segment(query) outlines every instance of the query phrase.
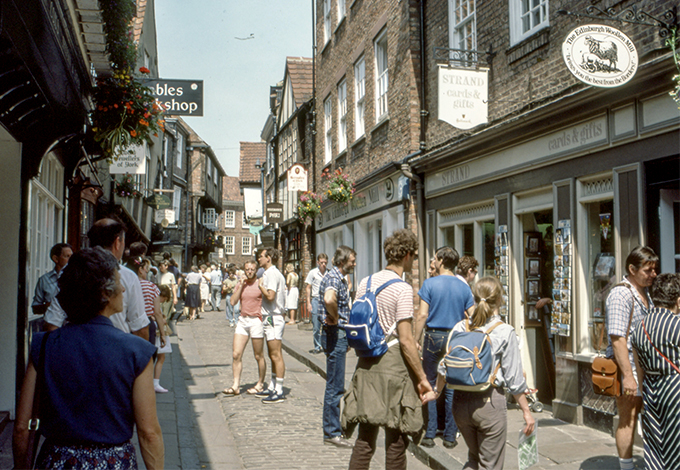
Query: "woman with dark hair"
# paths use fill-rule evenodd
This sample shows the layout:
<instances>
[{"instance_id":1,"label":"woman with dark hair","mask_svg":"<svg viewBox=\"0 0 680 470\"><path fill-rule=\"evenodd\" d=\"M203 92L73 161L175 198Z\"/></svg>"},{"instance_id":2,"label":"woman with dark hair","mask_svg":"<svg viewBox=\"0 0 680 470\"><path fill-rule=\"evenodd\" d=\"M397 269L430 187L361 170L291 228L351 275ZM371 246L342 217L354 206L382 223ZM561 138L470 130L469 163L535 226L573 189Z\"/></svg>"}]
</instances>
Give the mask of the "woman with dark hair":
<instances>
[{"instance_id":1,"label":"woman with dark hair","mask_svg":"<svg viewBox=\"0 0 680 470\"><path fill-rule=\"evenodd\" d=\"M45 438L36 464L36 468L94 468L100 463L107 463L110 468L137 468L135 449L130 441L136 424L141 452L147 469L161 469L164 464L164 445L156 411L152 357L155 349L148 341L115 328L109 318L123 309L123 291L117 261L108 251L98 248L83 250L73 255L60 278L58 299L68 318L69 324L50 333L37 333L33 338L29 363L22 387L14 430L13 451L17 468L25 468L29 433L28 424L31 417L37 376L36 368L43 348L42 379L43 384L40 407L40 428Z\"/></svg>"},{"instance_id":2,"label":"woman with dark hair","mask_svg":"<svg viewBox=\"0 0 680 470\"><path fill-rule=\"evenodd\" d=\"M522 410L525 425L523 432L528 436L534 431L535 421L531 414L525 394L527 387L523 372L517 336L513 327L501 321L499 310L503 303L503 288L496 277L484 277L475 283L472 289L476 306L472 320L466 319L456 324L452 331L466 331L467 328L488 331L494 359L492 370L497 370L493 386L483 392L471 392L455 390L453 402L453 412L455 420L468 447L468 461L464 468L502 469L505 455L507 428L507 403L504 392L505 387L512 394ZM442 390L445 386L445 367L443 362L440 364L436 390Z\"/></svg>"},{"instance_id":3,"label":"woman with dark hair","mask_svg":"<svg viewBox=\"0 0 680 470\"><path fill-rule=\"evenodd\" d=\"M680 425L680 402L676 399L680 391L680 307L680 274L660 274L655 280L651 290L651 298L655 305L631 334L634 352L644 373L642 392L645 411L643 418L643 432L645 468L662 470L680 467L680 443L676 436Z\"/></svg>"},{"instance_id":4,"label":"woman with dark hair","mask_svg":"<svg viewBox=\"0 0 680 470\"><path fill-rule=\"evenodd\" d=\"M161 290L154 284L146 279L150 266L150 261L141 257L135 257L128 260L126 266L138 275L141 284L144 301L145 311L150 321L149 330L149 340L156 348L157 340L161 348L165 346L167 337L166 332L166 322L161 310ZM158 393L166 393L169 391L160 385L160 376L165 358L165 353L159 353L155 355L156 363L154 370L154 390ZM163 287L168 290L163 298L166 302L172 294L168 295L169 287L163 284Z\"/></svg>"},{"instance_id":5,"label":"woman with dark hair","mask_svg":"<svg viewBox=\"0 0 680 470\"><path fill-rule=\"evenodd\" d=\"M625 266L627 274L621 282L612 288L607 298L605 307L606 315L606 329L609 340L606 356L615 359L622 377L621 384L621 396L617 397L617 407L620 420L615 433L615 437L621 470L633 470L633 443L637 417L642 405L642 397L639 387L640 379L633 355L630 333L635 330L642 319L655 306L647 291L656 277L659 259L650 247L636 246L626 258Z\"/></svg>"}]
</instances>

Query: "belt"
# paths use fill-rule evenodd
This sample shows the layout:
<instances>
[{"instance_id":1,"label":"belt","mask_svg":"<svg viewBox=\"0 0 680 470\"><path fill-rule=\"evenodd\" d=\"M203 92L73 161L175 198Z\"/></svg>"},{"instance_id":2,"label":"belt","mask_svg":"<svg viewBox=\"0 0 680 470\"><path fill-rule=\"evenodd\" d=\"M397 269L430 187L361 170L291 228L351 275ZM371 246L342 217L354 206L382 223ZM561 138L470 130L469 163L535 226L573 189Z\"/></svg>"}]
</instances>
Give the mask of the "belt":
<instances>
[{"instance_id":1,"label":"belt","mask_svg":"<svg viewBox=\"0 0 680 470\"><path fill-rule=\"evenodd\" d=\"M431 328L427 327L425 330L427 332L450 332L451 328Z\"/></svg>"}]
</instances>

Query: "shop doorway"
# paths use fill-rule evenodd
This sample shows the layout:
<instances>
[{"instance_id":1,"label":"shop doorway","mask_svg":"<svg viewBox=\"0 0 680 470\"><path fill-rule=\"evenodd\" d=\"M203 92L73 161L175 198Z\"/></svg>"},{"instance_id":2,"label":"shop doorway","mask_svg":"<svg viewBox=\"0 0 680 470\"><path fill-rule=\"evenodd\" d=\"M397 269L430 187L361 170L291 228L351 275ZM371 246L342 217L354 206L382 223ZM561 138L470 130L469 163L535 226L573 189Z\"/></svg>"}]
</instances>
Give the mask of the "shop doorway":
<instances>
[{"instance_id":1,"label":"shop doorway","mask_svg":"<svg viewBox=\"0 0 680 470\"><path fill-rule=\"evenodd\" d=\"M545 403L551 403L555 396L555 339L550 329L552 306L552 293L554 278L554 240L553 209L545 209L519 215L523 235L523 248L519 253L522 258L518 264L522 269L522 293L523 319L526 332L526 346L532 360L533 378L534 386L539 390L538 399Z\"/></svg>"},{"instance_id":2,"label":"shop doorway","mask_svg":"<svg viewBox=\"0 0 680 470\"><path fill-rule=\"evenodd\" d=\"M660 228L659 232L661 272L667 273L680 272L680 190L660 189L659 216L659 220Z\"/></svg>"}]
</instances>

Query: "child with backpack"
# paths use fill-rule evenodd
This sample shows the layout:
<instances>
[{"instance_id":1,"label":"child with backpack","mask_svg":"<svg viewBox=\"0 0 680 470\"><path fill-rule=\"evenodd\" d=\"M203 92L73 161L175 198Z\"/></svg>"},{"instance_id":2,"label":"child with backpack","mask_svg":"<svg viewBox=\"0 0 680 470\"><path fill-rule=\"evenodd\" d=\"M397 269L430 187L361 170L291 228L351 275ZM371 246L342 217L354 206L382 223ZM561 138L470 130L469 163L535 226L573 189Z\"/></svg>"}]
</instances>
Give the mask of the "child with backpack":
<instances>
[{"instance_id":1,"label":"child with backpack","mask_svg":"<svg viewBox=\"0 0 680 470\"><path fill-rule=\"evenodd\" d=\"M477 306L471 319L466 318L455 326L449 339L450 343L447 348L448 354L440 364L436 389L437 395L446 386L454 389L453 414L457 425L468 447L468 461L464 468L502 469L504 464L507 423L507 404L503 389L507 388L514 397L522 410L525 423L524 434L529 435L533 432L535 424L524 393L527 387L524 377L517 337L514 328L501 320L499 309L503 304L502 286L495 277L483 277L471 288ZM489 371L484 379L477 379L477 385L469 385L471 372L454 365L465 361L455 357L455 348L471 348L462 345L472 337L463 332L480 330L485 334L478 334L478 344L472 360L473 368L479 370L484 367ZM490 346L490 364L485 364L483 354Z\"/></svg>"}]
</instances>

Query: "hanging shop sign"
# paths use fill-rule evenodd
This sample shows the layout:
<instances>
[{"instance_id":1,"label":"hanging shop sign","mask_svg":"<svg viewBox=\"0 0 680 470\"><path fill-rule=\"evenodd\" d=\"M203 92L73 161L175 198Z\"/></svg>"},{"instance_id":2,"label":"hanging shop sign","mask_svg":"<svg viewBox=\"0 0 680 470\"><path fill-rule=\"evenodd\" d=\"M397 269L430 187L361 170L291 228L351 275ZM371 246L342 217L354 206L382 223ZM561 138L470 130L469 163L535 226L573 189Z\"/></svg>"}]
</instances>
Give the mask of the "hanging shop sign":
<instances>
[{"instance_id":1,"label":"hanging shop sign","mask_svg":"<svg viewBox=\"0 0 680 470\"><path fill-rule=\"evenodd\" d=\"M150 88L153 94L163 106L167 115L175 115L203 116L203 80L180 80L158 79L143 80L144 85Z\"/></svg>"},{"instance_id":2,"label":"hanging shop sign","mask_svg":"<svg viewBox=\"0 0 680 470\"><path fill-rule=\"evenodd\" d=\"M154 216L154 222L161 224L164 228L171 224L175 224L175 211L172 209L162 209L160 210L156 210Z\"/></svg>"},{"instance_id":3,"label":"hanging shop sign","mask_svg":"<svg viewBox=\"0 0 680 470\"><path fill-rule=\"evenodd\" d=\"M638 68L638 55L634 44L625 34L618 30L609 26L592 24L580 26L571 31L564 40L562 47L563 58L567 67L574 76L585 84L605 88L611 88L623 85L633 78Z\"/></svg>"},{"instance_id":4,"label":"hanging shop sign","mask_svg":"<svg viewBox=\"0 0 680 470\"><path fill-rule=\"evenodd\" d=\"M154 193L153 195L149 196L144 200L147 205L157 210L164 209L171 207L172 203L169 197L158 193Z\"/></svg>"},{"instance_id":5,"label":"hanging shop sign","mask_svg":"<svg viewBox=\"0 0 680 470\"><path fill-rule=\"evenodd\" d=\"M459 129L467 130L488 122L488 69L482 69L476 70L451 68L440 65L438 73L438 119L446 122Z\"/></svg>"},{"instance_id":6,"label":"hanging shop sign","mask_svg":"<svg viewBox=\"0 0 680 470\"><path fill-rule=\"evenodd\" d=\"M266 213L266 219L268 224L274 224L283 222L283 203L273 203L269 202L271 203L267 203L265 211Z\"/></svg>"},{"instance_id":7,"label":"hanging shop sign","mask_svg":"<svg viewBox=\"0 0 680 470\"><path fill-rule=\"evenodd\" d=\"M146 174L146 161L145 154L146 154L144 146L133 146L126 151L122 152L116 157L115 157L110 165L109 170L110 174Z\"/></svg>"},{"instance_id":8,"label":"hanging shop sign","mask_svg":"<svg viewBox=\"0 0 680 470\"><path fill-rule=\"evenodd\" d=\"M288 191L308 191L308 173L304 166L300 164L295 164L290 167L287 173L287 183Z\"/></svg>"}]
</instances>

